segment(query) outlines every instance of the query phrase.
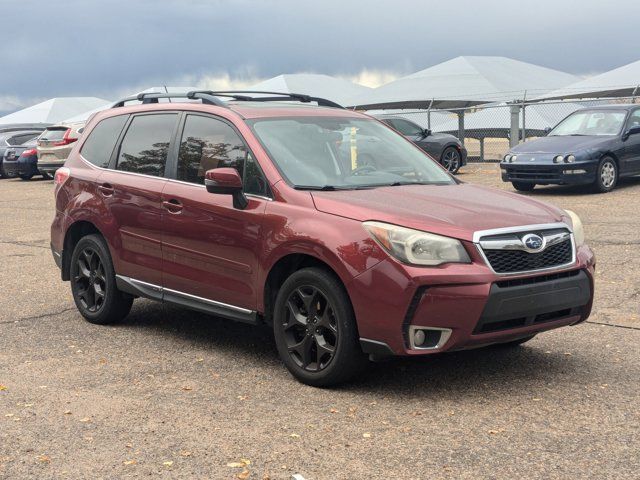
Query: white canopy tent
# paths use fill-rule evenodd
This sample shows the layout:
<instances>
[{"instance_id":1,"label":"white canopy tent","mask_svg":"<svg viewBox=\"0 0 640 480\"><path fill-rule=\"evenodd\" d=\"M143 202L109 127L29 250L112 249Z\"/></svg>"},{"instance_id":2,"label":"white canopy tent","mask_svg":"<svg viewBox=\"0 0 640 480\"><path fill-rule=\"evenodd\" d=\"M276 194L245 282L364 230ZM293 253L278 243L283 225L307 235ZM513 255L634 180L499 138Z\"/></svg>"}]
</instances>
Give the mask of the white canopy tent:
<instances>
[{"instance_id":1,"label":"white canopy tent","mask_svg":"<svg viewBox=\"0 0 640 480\"><path fill-rule=\"evenodd\" d=\"M567 73L503 57L483 56L460 56L393 81L357 98L356 106L361 109L402 108L434 108L447 109L462 108L485 103L504 102L536 96L578 81L578 77Z\"/></svg>"},{"instance_id":2,"label":"white canopy tent","mask_svg":"<svg viewBox=\"0 0 640 480\"><path fill-rule=\"evenodd\" d=\"M0 125L5 124L50 124L62 122L66 119L108 103L107 100L95 97L57 97L40 103L0 118Z\"/></svg>"},{"instance_id":3,"label":"white canopy tent","mask_svg":"<svg viewBox=\"0 0 640 480\"><path fill-rule=\"evenodd\" d=\"M341 105L350 105L358 97L370 91L370 88L342 79L320 74L283 74L264 81L252 86L248 90L306 94L312 96L328 99L333 101Z\"/></svg>"},{"instance_id":4,"label":"white canopy tent","mask_svg":"<svg viewBox=\"0 0 640 480\"><path fill-rule=\"evenodd\" d=\"M542 100L562 98L605 98L634 96L640 93L640 60L595 76L582 80L540 96L536 98Z\"/></svg>"}]
</instances>

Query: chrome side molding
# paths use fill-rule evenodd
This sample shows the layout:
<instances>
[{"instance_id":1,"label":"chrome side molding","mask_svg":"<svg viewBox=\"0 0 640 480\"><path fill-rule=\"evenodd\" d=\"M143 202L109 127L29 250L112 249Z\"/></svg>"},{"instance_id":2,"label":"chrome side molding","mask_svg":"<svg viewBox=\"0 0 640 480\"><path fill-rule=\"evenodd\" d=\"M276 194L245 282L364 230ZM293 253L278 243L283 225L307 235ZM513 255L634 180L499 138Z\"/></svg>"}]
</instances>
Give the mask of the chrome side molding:
<instances>
[{"instance_id":1,"label":"chrome side molding","mask_svg":"<svg viewBox=\"0 0 640 480\"><path fill-rule=\"evenodd\" d=\"M118 289L129 294L154 300L178 305L210 314L220 316L245 323L256 324L258 323L256 311L233 305L228 304L205 298L153 284L121 275L116 274L116 284Z\"/></svg>"}]
</instances>

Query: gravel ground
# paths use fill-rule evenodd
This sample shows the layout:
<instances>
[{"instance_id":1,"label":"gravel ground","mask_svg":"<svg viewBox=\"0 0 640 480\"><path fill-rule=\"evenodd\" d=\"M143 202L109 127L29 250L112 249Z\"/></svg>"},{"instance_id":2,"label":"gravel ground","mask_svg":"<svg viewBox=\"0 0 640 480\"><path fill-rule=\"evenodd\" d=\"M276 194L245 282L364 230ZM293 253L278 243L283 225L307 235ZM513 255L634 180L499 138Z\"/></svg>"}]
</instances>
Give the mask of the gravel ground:
<instances>
[{"instance_id":1,"label":"gravel ground","mask_svg":"<svg viewBox=\"0 0 640 480\"><path fill-rule=\"evenodd\" d=\"M366 374L351 385L335 390L319 390L296 383L279 362L270 332L138 299L128 319L118 326L100 327L84 322L74 308L67 283L61 282L48 247L52 204L52 181L0 180L0 478L127 478L131 477L288 479L296 472L308 479L421 478L637 478L640 462L640 260L636 252L640 239L640 179L633 179L607 195L588 195L578 189L540 188L530 195L576 211L583 219L588 239L598 258L596 303L589 323L539 335L525 346L510 350L474 350L425 359L397 359L373 365ZM499 182L497 165L465 167L461 180L508 188Z\"/></svg>"}]
</instances>

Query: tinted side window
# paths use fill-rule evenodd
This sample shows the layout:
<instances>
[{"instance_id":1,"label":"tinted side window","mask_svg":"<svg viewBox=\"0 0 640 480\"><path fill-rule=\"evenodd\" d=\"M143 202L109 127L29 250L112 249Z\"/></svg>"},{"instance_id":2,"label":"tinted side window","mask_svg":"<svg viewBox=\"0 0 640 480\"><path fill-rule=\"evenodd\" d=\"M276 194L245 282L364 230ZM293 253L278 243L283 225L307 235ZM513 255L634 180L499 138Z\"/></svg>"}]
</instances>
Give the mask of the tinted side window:
<instances>
[{"instance_id":1,"label":"tinted side window","mask_svg":"<svg viewBox=\"0 0 640 480\"><path fill-rule=\"evenodd\" d=\"M640 126L640 110L635 110L631 115L629 118L628 125L627 129L636 126Z\"/></svg>"},{"instance_id":2,"label":"tinted side window","mask_svg":"<svg viewBox=\"0 0 640 480\"><path fill-rule=\"evenodd\" d=\"M134 117L123 139L119 152L116 169L119 170L155 176L163 176L167 159L167 155L177 116L176 114L155 114Z\"/></svg>"},{"instance_id":3,"label":"tinted side window","mask_svg":"<svg viewBox=\"0 0 640 480\"><path fill-rule=\"evenodd\" d=\"M127 114L108 118L103 120L97 124L82 147L81 153L84 158L91 163L99 167L106 168L121 131L128 118Z\"/></svg>"},{"instance_id":4,"label":"tinted side window","mask_svg":"<svg viewBox=\"0 0 640 480\"><path fill-rule=\"evenodd\" d=\"M10 138L6 141L11 145L21 145L33 139L38 137L38 135L33 133L28 133L30 134L21 134Z\"/></svg>"},{"instance_id":5,"label":"tinted side window","mask_svg":"<svg viewBox=\"0 0 640 480\"><path fill-rule=\"evenodd\" d=\"M264 196L269 196L269 189L265 178L256 161L248 150L242 139L231 126L222 121L213 118L195 115L189 115L186 119L179 152L177 175L178 180L199 184L204 184L204 175L207 170L220 167L231 167L236 168L243 179L245 193L251 193Z\"/></svg>"},{"instance_id":6,"label":"tinted side window","mask_svg":"<svg viewBox=\"0 0 640 480\"><path fill-rule=\"evenodd\" d=\"M411 136L420 135L421 131L420 127L408 121L404 120L394 119L393 124L398 131L404 135Z\"/></svg>"}]
</instances>

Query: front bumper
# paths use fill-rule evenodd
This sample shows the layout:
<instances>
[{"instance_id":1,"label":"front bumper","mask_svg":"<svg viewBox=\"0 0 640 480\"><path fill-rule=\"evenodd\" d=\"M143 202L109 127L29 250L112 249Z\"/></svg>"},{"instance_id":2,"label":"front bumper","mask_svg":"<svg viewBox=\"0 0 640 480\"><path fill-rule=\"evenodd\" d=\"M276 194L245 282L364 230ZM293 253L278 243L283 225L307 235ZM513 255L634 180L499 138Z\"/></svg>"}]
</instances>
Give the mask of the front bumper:
<instances>
[{"instance_id":1,"label":"front bumper","mask_svg":"<svg viewBox=\"0 0 640 480\"><path fill-rule=\"evenodd\" d=\"M512 182L533 183L541 185L553 184L570 185L588 184L595 182L596 174L597 164L587 163L538 164L530 163L526 164L508 163L500 163L502 180L506 182Z\"/></svg>"},{"instance_id":2,"label":"front bumper","mask_svg":"<svg viewBox=\"0 0 640 480\"><path fill-rule=\"evenodd\" d=\"M509 341L547 330L584 321L590 314L594 289L593 275L596 261L589 247L581 246L578 251L576 263L559 271L506 277L497 275L481 263L445 265L439 268L420 268L403 265L391 259L385 260L357 277L347 285L353 304L363 348L366 352L381 355L423 355L446 351L460 350ZM412 327L422 327L442 331L447 334L434 340L434 348L416 348L412 346L410 334Z\"/></svg>"},{"instance_id":3,"label":"front bumper","mask_svg":"<svg viewBox=\"0 0 640 480\"><path fill-rule=\"evenodd\" d=\"M4 169L8 176L31 175L35 175L39 174L37 166L37 160L26 158L21 158L11 161L5 159L3 163Z\"/></svg>"},{"instance_id":4,"label":"front bumper","mask_svg":"<svg viewBox=\"0 0 640 480\"><path fill-rule=\"evenodd\" d=\"M459 148L461 157L461 166L463 166L467 165L468 161L467 163L468 152L467 150L464 146L460 146Z\"/></svg>"}]
</instances>

